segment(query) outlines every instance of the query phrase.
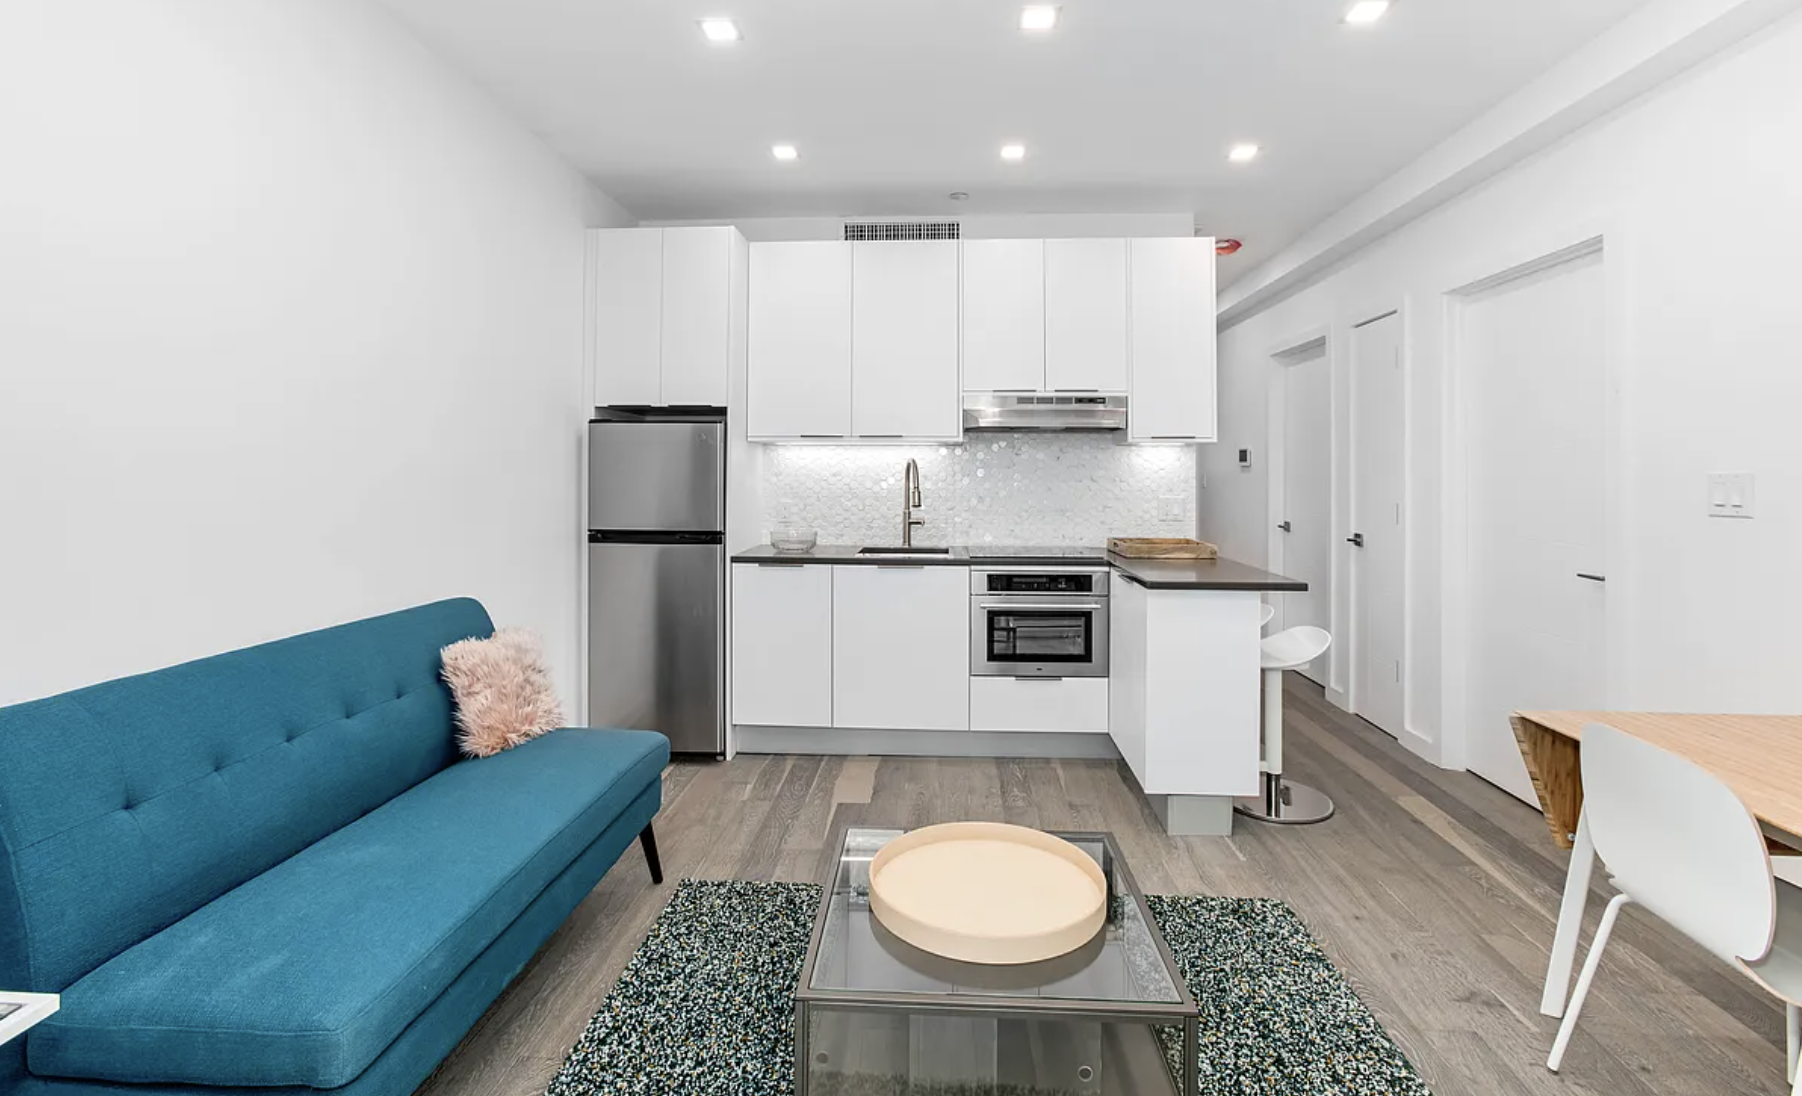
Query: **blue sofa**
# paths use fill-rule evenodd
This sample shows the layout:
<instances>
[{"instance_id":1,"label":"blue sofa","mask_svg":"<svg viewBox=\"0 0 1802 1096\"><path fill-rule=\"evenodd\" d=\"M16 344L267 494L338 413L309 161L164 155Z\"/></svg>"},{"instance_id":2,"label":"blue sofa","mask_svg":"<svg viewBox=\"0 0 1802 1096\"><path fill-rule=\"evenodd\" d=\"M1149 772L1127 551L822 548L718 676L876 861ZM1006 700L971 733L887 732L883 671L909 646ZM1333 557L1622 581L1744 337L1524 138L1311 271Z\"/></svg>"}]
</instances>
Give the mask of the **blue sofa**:
<instances>
[{"instance_id":1,"label":"blue sofa","mask_svg":"<svg viewBox=\"0 0 1802 1096\"><path fill-rule=\"evenodd\" d=\"M27 1096L302 1096L405 1096L430 1073L637 837L659 882L653 829L669 747L660 734L564 728L488 759L460 760L453 737L451 696L439 677L441 646L493 630L481 604L450 600L237 651L0 710L0 988L62 993L62 1011L0 1050L0 1094Z\"/></svg>"}]
</instances>

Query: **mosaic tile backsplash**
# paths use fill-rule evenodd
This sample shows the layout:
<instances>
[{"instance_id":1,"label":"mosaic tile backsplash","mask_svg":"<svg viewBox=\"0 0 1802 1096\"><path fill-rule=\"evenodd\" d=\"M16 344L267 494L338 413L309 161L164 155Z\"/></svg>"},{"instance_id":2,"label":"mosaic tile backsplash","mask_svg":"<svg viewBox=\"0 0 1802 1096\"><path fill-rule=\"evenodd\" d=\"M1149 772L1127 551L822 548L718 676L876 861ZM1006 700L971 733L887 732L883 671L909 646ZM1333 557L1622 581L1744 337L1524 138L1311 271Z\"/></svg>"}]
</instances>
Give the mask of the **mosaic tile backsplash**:
<instances>
[{"instance_id":1,"label":"mosaic tile backsplash","mask_svg":"<svg viewBox=\"0 0 1802 1096\"><path fill-rule=\"evenodd\" d=\"M1192 446L1124 446L1106 434L971 434L963 446L842 446L770 445L764 454L762 488L765 529L785 520L816 529L822 544L899 544L903 471L907 459L919 461L923 504L916 513L928 523L915 531L915 543L929 545L1102 545L1109 536L1193 536L1196 493L1196 460Z\"/></svg>"}]
</instances>

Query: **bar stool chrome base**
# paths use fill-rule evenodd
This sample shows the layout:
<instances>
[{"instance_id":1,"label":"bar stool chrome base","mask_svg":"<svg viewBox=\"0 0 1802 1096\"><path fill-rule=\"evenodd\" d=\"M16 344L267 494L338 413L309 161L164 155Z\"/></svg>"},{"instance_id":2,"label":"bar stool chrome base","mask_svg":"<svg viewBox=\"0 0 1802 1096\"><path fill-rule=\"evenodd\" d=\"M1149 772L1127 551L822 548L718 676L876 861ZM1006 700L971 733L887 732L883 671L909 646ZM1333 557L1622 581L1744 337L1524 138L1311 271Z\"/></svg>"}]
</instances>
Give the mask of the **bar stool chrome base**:
<instances>
[{"instance_id":1,"label":"bar stool chrome base","mask_svg":"<svg viewBox=\"0 0 1802 1096\"><path fill-rule=\"evenodd\" d=\"M1280 774L1263 773L1264 789L1261 795L1234 798L1234 812L1265 823L1288 825L1307 825L1327 821L1335 812L1335 805L1329 797L1312 787L1285 780Z\"/></svg>"}]
</instances>

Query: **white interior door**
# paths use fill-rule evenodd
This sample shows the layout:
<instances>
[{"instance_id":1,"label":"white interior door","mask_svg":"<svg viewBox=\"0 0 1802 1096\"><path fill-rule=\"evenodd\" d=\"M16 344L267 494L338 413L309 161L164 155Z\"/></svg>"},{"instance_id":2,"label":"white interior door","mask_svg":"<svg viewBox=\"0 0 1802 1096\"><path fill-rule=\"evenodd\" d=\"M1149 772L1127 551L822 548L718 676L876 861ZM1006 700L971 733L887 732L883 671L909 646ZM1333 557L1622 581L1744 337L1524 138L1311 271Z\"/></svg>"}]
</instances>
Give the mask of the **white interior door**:
<instances>
[{"instance_id":1,"label":"white interior door","mask_svg":"<svg viewBox=\"0 0 1802 1096\"><path fill-rule=\"evenodd\" d=\"M1353 706L1356 713L1392 735L1399 736L1404 726L1404 553L1405 543L1404 482L1404 375L1401 348L1402 317L1397 312L1354 328L1351 341L1352 431L1352 533L1350 550Z\"/></svg>"},{"instance_id":2,"label":"white interior door","mask_svg":"<svg viewBox=\"0 0 1802 1096\"><path fill-rule=\"evenodd\" d=\"M1604 353L1604 258L1598 251L1477 293L1461 307L1460 377L1466 395L1469 615L1466 731L1468 768L1534 806L1537 802L1507 718L1516 709L1605 710L1605 570L1605 443L1608 400Z\"/></svg>"},{"instance_id":3,"label":"white interior door","mask_svg":"<svg viewBox=\"0 0 1802 1096\"><path fill-rule=\"evenodd\" d=\"M1331 434L1332 425L1331 374L1325 343L1280 360L1278 378L1283 387L1283 504L1277 533L1283 544L1282 573L1308 583L1307 592L1277 594L1275 627L1315 626L1330 630L1332 551L1331 504L1332 491ZM1300 672L1319 682L1325 678L1327 661L1322 658Z\"/></svg>"}]
</instances>

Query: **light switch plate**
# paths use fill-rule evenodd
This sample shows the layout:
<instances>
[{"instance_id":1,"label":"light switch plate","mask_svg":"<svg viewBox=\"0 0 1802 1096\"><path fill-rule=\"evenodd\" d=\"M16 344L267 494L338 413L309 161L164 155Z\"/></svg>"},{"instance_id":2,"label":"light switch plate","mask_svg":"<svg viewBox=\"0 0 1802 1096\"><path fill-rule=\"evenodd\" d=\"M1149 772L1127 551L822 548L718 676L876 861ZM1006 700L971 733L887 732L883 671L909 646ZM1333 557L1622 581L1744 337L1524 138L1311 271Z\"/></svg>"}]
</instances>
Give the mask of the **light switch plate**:
<instances>
[{"instance_id":1,"label":"light switch plate","mask_svg":"<svg viewBox=\"0 0 1802 1096\"><path fill-rule=\"evenodd\" d=\"M1160 496L1158 507L1158 516L1160 521L1181 521L1184 516L1184 499L1180 496Z\"/></svg>"},{"instance_id":2,"label":"light switch plate","mask_svg":"<svg viewBox=\"0 0 1802 1096\"><path fill-rule=\"evenodd\" d=\"M1708 479L1707 514L1712 517L1749 519L1755 517L1755 476L1751 473L1710 473Z\"/></svg>"}]
</instances>

